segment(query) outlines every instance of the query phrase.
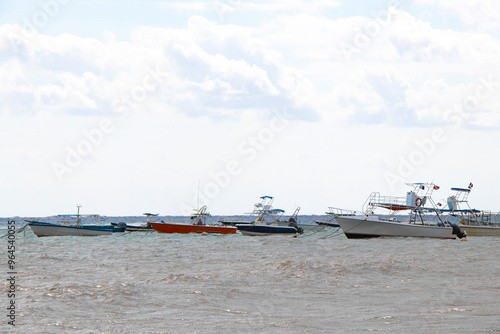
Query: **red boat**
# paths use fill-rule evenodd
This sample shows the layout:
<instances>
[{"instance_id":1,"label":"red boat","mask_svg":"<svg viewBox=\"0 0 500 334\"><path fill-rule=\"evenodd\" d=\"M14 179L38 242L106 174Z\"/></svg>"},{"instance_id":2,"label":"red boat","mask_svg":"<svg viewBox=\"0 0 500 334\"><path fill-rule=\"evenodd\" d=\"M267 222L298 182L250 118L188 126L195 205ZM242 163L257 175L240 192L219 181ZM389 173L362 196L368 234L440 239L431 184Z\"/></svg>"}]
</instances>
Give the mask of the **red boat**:
<instances>
[{"instance_id":1,"label":"red boat","mask_svg":"<svg viewBox=\"0 0 500 334\"><path fill-rule=\"evenodd\" d=\"M205 222L205 218L211 214L206 211L206 206L202 206L191 218L193 223L169 222L149 222L155 231L162 233L209 233L230 234L234 234L238 229L234 226L228 226L206 225Z\"/></svg>"},{"instance_id":2,"label":"red boat","mask_svg":"<svg viewBox=\"0 0 500 334\"><path fill-rule=\"evenodd\" d=\"M161 233L212 233L229 234L233 234L237 232L237 228L233 226L224 226L202 225L197 225L185 223L165 222L155 223L150 223L155 230Z\"/></svg>"}]
</instances>

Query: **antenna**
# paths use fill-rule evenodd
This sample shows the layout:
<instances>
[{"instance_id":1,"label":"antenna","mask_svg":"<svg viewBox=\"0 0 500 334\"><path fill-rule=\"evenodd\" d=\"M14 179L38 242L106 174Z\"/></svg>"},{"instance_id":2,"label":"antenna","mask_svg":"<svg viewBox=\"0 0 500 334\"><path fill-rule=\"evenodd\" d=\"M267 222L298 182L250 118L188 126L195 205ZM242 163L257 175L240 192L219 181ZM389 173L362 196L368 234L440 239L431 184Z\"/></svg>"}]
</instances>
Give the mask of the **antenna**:
<instances>
[{"instance_id":1,"label":"antenna","mask_svg":"<svg viewBox=\"0 0 500 334\"><path fill-rule=\"evenodd\" d=\"M79 226L80 222L80 208L83 206L80 204L75 205L77 206L77 223Z\"/></svg>"}]
</instances>

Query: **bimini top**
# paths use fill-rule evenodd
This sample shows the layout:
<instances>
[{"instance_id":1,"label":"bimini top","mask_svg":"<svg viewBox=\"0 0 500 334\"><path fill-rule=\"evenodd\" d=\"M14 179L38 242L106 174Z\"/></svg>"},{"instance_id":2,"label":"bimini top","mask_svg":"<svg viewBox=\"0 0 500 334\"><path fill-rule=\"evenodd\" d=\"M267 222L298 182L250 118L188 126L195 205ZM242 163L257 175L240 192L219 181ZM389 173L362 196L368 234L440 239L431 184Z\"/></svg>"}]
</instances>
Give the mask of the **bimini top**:
<instances>
[{"instance_id":1,"label":"bimini top","mask_svg":"<svg viewBox=\"0 0 500 334\"><path fill-rule=\"evenodd\" d=\"M283 213L286 211L282 209L273 209L269 211L274 212L279 212Z\"/></svg>"},{"instance_id":2,"label":"bimini top","mask_svg":"<svg viewBox=\"0 0 500 334\"><path fill-rule=\"evenodd\" d=\"M439 209L440 212L454 212L471 213L479 213L482 211L475 209L454 209L456 210L448 209Z\"/></svg>"},{"instance_id":3,"label":"bimini top","mask_svg":"<svg viewBox=\"0 0 500 334\"><path fill-rule=\"evenodd\" d=\"M259 197L262 199L267 199L265 198L272 199L274 198L272 196L268 196L267 195Z\"/></svg>"},{"instance_id":4,"label":"bimini top","mask_svg":"<svg viewBox=\"0 0 500 334\"><path fill-rule=\"evenodd\" d=\"M464 188L451 188L452 191L466 192L470 192L471 190L472 189Z\"/></svg>"}]
</instances>

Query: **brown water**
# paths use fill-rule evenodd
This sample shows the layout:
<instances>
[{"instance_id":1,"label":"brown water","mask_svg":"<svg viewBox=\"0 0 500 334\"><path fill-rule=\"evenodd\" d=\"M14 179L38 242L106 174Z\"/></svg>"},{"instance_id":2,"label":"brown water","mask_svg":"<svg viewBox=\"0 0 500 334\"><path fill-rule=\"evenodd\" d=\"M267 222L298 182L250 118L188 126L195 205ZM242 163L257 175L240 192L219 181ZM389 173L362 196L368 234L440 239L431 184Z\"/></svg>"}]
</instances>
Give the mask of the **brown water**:
<instances>
[{"instance_id":1,"label":"brown water","mask_svg":"<svg viewBox=\"0 0 500 334\"><path fill-rule=\"evenodd\" d=\"M395 333L500 333L500 268L497 252L500 238L471 238L467 241L404 238L389 239L350 240L329 228L295 238L284 236L249 237L240 235L177 235L129 233L98 237L60 237L38 238L29 231L17 235L18 287L16 295L17 319L15 333L342 333L386 332ZM1 333L12 331L4 315L0 324ZM8 299L4 295L2 305L5 315Z\"/></svg>"}]
</instances>

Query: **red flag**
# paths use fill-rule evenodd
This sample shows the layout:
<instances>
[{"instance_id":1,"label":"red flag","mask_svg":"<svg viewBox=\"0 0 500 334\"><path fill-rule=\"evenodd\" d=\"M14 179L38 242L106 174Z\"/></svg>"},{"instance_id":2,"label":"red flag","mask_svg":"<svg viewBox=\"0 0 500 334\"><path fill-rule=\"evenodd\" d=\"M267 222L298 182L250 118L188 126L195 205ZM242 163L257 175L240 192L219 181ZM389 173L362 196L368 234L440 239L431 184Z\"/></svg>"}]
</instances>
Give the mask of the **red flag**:
<instances>
[{"instance_id":1,"label":"red flag","mask_svg":"<svg viewBox=\"0 0 500 334\"><path fill-rule=\"evenodd\" d=\"M436 185L434 185L433 189L436 190L438 190L440 187Z\"/></svg>"}]
</instances>

